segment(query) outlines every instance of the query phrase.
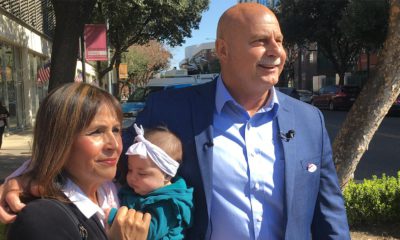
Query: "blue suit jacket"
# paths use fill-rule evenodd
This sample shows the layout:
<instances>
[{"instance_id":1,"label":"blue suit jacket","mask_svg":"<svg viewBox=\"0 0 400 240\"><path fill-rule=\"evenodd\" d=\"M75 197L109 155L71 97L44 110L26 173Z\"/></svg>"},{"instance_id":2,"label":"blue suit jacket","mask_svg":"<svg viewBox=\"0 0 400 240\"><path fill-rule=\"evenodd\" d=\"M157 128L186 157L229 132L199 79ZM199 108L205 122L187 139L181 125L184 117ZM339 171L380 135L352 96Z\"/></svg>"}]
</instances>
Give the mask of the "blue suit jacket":
<instances>
[{"instance_id":1,"label":"blue suit jacket","mask_svg":"<svg viewBox=\"0 0 400 240\"><path fill-rule=\"evenodd\" d=\"M285 239L350 239L346 213L333 162L331 148L321 112L316 108L277 92L280 106L277 116L280 133L295 129L295 137L289 141L282 141L285 160L285 178L284 229ZM193 87L153 93L147 100L145 109L137 116L137 123L149 128L159 125L165 125L182 139L184 150L184 160L178 174L186 180L189 186L194 187L194 202L195 210L193 227L186 233L186 239L209 239L209 235L212 231L212 224L210 220L210 205L212 196L213 126L213 114L215 107L216 81ZM135 131L131 127L124 137L125 148L132 143ZM309 164L314 164L318 168L313 172L308 170Z\"/></svg>"}]
</instances>

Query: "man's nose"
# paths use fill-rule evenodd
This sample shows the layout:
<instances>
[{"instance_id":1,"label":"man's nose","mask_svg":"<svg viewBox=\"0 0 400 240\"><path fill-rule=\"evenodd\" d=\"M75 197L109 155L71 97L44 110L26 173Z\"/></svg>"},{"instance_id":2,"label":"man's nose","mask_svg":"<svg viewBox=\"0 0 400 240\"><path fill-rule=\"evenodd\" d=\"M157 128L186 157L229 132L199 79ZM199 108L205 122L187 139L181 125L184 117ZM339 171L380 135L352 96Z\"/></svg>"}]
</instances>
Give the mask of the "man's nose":
<instances>
[{"instance_id":1,"label":"man's nose","mask_svg":"<svg viewBox=\"0 0 400 240\"><path fill-rule=\"evenodd\" d=\"M276 57L281 56L281 51L283 51L283 47L274 39L270 39L269 43L266 47L266 54L269 56L274 56Z\"/></svg>"}]
</instances>

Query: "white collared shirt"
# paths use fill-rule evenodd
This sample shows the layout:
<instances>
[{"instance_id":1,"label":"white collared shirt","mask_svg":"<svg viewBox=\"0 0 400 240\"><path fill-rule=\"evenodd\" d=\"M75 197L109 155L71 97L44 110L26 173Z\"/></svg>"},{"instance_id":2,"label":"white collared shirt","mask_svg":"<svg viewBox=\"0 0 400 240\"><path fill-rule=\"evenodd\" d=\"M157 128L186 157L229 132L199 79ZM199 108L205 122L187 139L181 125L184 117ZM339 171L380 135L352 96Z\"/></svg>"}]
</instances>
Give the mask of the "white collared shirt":
<instances>
[{"instance_id":1,"label":"white collared shirt","mask_svg":"<svg viewBox=\"0 0 400 240\"><path fill-rule=\"evenodd\" d=\"M110 181L102 184L97 191L97 196L99 205L90 200L72 180L68 179L66 183L63 187L62 190L68 198L82 213L85 217L90 219L95 213L104 227L106 222L105 210L112 208L119 208L119 202L116 187L114 183Z\"/></svg>"}]
</instances>

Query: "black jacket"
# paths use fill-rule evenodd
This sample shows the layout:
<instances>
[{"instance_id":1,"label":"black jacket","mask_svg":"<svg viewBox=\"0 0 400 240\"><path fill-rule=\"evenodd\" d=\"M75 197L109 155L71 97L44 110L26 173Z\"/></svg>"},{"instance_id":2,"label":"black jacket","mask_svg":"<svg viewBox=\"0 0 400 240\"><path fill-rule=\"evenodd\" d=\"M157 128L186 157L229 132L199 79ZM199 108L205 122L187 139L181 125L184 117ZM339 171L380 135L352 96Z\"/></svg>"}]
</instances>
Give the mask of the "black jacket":
<instances>
[{"instance_id":1,"label":"black jacket","mask_svg":"<svg viewBox=\"0 0 400 240\"><path fill-rule=\"evenodd\" d=\"M77 226L67 214L67 213L54 203L42 199L38 199L28 203L18 215L15 222L10 225L8 230L7 237L8 240L20 240L24 239L35 240L77 240L82 239ZM88 233L88 237L87 240L107 240L106 234L104 229L97 217L95 215L88 219L82 214L76 206L71 203L66 205L75 215L79 221L86 229Z\"/></svg>"}]
</instances>

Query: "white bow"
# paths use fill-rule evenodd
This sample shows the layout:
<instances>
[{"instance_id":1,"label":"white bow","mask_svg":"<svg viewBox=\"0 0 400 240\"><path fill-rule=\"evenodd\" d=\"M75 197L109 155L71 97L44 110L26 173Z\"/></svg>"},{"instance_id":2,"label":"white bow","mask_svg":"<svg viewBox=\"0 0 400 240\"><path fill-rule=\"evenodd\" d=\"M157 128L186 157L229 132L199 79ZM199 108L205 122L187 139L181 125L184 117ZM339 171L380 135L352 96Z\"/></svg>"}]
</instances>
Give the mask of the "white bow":
<instances>
[{"instance_id":1,"label":"white bow","mask_svg":"<svg viewBox=\"0 0 400 240\"><path fill-rule=\"evenodd\" d=\"M139 155L145 157L149 156L152 161L165 173L172 177L175 176L179 167L179 163L175 160L170 157L165 151L150 142L144 138L144 130L142 126L138 127L135 123L134 126L137 135L135 139L135 143L129 147L126 153L128 155Z\"/></svg>"}]
</instances>

